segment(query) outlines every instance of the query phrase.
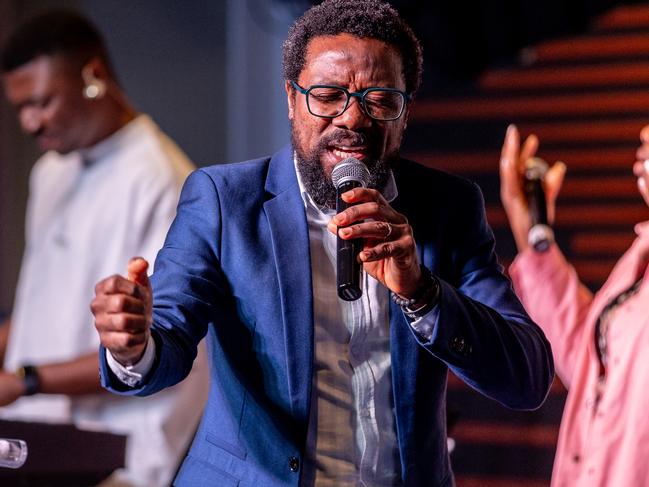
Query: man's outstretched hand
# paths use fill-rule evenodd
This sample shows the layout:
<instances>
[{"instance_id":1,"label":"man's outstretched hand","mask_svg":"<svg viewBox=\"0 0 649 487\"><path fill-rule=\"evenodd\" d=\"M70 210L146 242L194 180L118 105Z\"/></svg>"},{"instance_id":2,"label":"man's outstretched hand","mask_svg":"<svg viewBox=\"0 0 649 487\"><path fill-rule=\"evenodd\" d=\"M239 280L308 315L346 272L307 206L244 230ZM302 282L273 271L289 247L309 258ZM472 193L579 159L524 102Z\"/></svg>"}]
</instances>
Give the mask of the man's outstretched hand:
<instances>
[{"instance_id":1,"label":"man's outstretched hand","mask_svg":"<svg viewBox=\"0 0 649 487\"><path fill-rule=\"evenodd\" d=\"M127 271L127 278L119 275L113 275L99 282L95 288L95 297L91 304L91 309L95 317L95 325L100 337L101 343L113 356L117 361L124 365L130 365L137 362L143 355L150 333L150 327L152 320L152 295L151 286L147 275L148 263L145 259L137 257L130 260Z\"/></svg>"}]
</instances>

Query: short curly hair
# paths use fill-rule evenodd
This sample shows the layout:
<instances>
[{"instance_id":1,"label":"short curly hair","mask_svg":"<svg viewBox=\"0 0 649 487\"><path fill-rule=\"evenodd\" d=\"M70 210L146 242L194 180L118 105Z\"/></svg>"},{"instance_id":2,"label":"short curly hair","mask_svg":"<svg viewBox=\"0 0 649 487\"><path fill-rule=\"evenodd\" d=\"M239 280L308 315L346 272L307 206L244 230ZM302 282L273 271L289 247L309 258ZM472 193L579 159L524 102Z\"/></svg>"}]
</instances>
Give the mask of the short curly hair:
<instances>
[{"instance_id":1,"label":"short curly hair","mask_svg":"<svg viewBox=\"0 0 649 487\"><path fill-rule=\"evenodd\" d=\"M0 55L0 71L4 73L10 72L26 64L42 55L51 56L59 54L78 58L79 62L84 63L94 56L100 57L104 62L110 74L113 75L112 68L104 42L98 30L91 22L76 11L61 9L55 9L42 12L28 19L13 32L7 41Z\"/></svg>"},{"instance_id":2,"label":"short curly hair","mask_svg":"<svg viewBox=\"0 0 649 487\"><path fill-rule=\"evenodd\" d=\"M335 35L346 33L362 38L373 38L394 46L401 55L407 92L414 94L420 86L423 68L423 60L421 44L408 24L403 20L392 6L380 0L325 0L320 4L309 9L293 24L283 45L283 75L286 80L297 80L304 67L306 53L309 42L313 37Z\"/></svg>"}]
</instances>

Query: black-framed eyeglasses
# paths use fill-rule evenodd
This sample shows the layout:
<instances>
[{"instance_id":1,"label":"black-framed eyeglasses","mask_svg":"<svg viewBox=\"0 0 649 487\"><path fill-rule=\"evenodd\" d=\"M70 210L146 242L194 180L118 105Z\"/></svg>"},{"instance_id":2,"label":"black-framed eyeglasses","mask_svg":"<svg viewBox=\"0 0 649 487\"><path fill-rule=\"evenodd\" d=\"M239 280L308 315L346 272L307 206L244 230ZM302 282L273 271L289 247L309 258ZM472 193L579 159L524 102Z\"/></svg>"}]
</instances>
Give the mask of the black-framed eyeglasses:
<instances>
[{"instance_id":1,"label":"black-framed eyeglasses","mask_svg":"<svg viewBox=\"0 0 649 487\"><path fill-rule=\"evenodd\" d=\"M339 116L348 108L351 97L357 97L364 111L369 117L381 121L389 121L398 119L403 113L407 102L411 97L407 92L392 88L370 87L361 92L351 92L343 87L332 85L313 85L305 89L298 85L295 81L291 81L294 88L306 96L307 108L312 115L325 118L334 118Z\"/></svg>"}]
</instances>

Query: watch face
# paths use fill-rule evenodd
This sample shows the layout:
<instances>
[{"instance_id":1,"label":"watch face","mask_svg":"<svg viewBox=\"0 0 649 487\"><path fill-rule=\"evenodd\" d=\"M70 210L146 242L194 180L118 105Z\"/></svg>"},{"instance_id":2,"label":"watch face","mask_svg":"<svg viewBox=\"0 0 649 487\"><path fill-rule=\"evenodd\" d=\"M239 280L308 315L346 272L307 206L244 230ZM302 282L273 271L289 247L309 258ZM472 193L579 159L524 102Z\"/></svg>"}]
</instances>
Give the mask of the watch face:
<instances>
[{"instance_id":1,"label":"watch face","mask_svg":"<svg viewBox=\"0 0 649 487\"><path fill-rule=\"evenodd\" d=\"M34 395L40 391L40 382L37 370L35 366L29 365L25 365L18 369L16 373L17 376L22 379L25 387L25 396Z\"/></svg>"}]
</instances>

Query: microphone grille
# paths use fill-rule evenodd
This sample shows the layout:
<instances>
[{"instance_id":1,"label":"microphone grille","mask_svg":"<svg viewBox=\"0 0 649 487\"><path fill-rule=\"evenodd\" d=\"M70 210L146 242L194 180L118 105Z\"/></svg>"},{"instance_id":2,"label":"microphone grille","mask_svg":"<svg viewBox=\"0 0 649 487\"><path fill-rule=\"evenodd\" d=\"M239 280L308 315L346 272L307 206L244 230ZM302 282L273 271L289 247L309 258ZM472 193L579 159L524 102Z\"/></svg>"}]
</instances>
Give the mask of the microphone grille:
<instances>
[{"instance_id":1,"label":"microphone grille","mask_svg":"<svg viewBox=\"0 0 649 487\"><path fill-rule=\"evenodd\" d=\"M525 178L529 180L535 180L542 179L547 171L549 167L546 161L540 158L536 157L532 157L527 159L525 163Z\"/></svg>"},{"instance_id":2,"label":"microphone grille","mask_svg":"<svg viewBox=\"0 0 649 487\"><path fill-rule=\"evenodd\" d=\"M331 174L333 185L337 188L346 181L355 181L360 183L365 188L369 182L370 176L369 171L364 163L353 157L349 157L338 163L334 167Z\"/></svg>"}]
</instances>

